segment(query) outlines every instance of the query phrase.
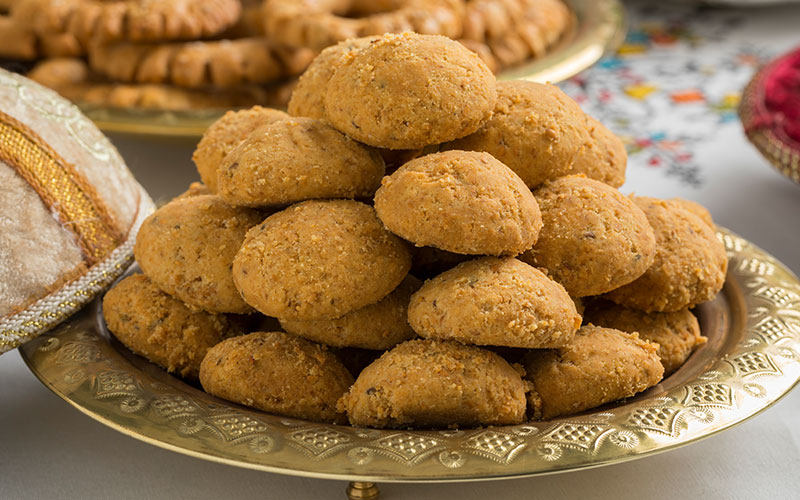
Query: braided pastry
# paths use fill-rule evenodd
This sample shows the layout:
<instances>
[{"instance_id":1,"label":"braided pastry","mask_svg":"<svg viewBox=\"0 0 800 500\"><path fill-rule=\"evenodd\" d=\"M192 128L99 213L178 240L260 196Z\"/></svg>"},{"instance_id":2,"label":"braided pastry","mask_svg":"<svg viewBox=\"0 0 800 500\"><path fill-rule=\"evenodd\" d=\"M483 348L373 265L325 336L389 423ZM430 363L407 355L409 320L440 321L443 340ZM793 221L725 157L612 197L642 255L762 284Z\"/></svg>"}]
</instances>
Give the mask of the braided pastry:
<instances>
[{"instance_id":1,"label":"braided pastry","mask_svg":"<svg viewBox=\"0 0 800 500\"><path fill-rule=\"evenodd\" d=\"M294 47L308 47L317 51L341 41L352 38L409 31L425 34L439 34L457 39L462 30L463 4L460 0L265 0L264 13L265 32L275 41Z\"/></svg>"},{"instance_id":2,"label":"braided pastry","mask_svg":"<svg viewBox=\"0 0 800 500\"><path fill-rule=\"evenodd\" d=\"M313 52L307 49L291 49L281 48L263 38L244 38L246 39L164 44L160 45L123 43L111 45L93 45L89 52L91 69L114 80L122 82L147 83L167 83L186 88L198 88L211 85L221 88L228 88L249 83L269 83L290 75L295 75L303 71L314 57Z\"/></svg>"},{"instance_id":3,"label":"braided pastry","mask_svg":"<svg viewBox=\"0 0 800 500\"><path fill-rule=\"evenodd\" d=\"M154 84L117 84L93 80L88 67L81 59L50 59L39 64L28 73L29 78L53 89L66 98L81 104L127 108L157 109L164 110L185 110L250 106L257 104L273 107L285 107L295 83L294 81L278 83L269 86L245 85L217 91L194 89L184 89L166 85Z\"/></svg>"},{"instance_id":4,"label":"braided pastry","mask_svg":"<svg viewBox=\"0 0 800 500\"><path fill-rule=\"evenodd\" d=\"M99 40L110 42L123 40L139 42L203 38L218 34L236 22L241 12L240 0L135 0L113 1L91 0L21 0L12 7L12 16L24 23L29 23L32 30L39 34L72 33L83 45L88 45L89 40Z\"/></svg>"},{"instance_id":5,"label":"braided pastry","mask_svg":"<svg viewBox=\"0 0 800 500\"><path fill-rule=\"evenodd\" d=\"M460 42L480 55L493 71L517 64L527 59L541 57L559 39L569 26L571 15L566 5L560 0L472 0L467 3L463 31Z\"/></svg>"}]
</instances>

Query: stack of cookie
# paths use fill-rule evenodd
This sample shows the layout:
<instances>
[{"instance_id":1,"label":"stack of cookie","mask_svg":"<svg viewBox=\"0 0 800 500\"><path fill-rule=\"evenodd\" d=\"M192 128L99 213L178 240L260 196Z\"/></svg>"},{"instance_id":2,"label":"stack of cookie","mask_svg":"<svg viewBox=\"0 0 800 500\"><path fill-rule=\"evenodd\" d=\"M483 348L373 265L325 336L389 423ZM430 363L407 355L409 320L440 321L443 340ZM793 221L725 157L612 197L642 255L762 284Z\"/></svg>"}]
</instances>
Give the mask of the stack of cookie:
<instances>
[{"instance_id":1,"label":"stack of cookie","mask_svg":"<svg viewBox=\"0 0 800 500\"><path fill-rule=\"evenodd\" d=\"M690 308L715 297L724 281L728 261L706 210L692 203L621 195L627 155L619 140L555 87L528 82L498 82L478 56L446 37L407 33L347 41L324 50L301 79L289 105L290 114L259 107L227 114L207 131L193 156L203 182L157 211L142 225L134 253L146 277L129 277L106 295L104 306L108 327L127 345L167 369L198 378L207 391L222 398L287 416L376 427L443 427L511 424L575 413L641 392L678 368L704 340ZM282 332L263 323L241 337L241 313L278 319Z\"/></svg>"},{"instance_id":2,"label":"stack of cookie","mask_svg":"<svg viewBox=\"0 0 800 500\"><path fill-rule=\"evenodd\" d=\"M127 108L184 109L245 107L255 104L285 107L296 79L320 50L350 38L408 31L442 35L457 39L480 56L494 72L544 54L568 29L572 16L562 0L414 0L321 2L314 0L181 0L159 1L131 0L111 2L100 0L0 0L0 58L27 60L43 59L27 76L54 89L71 100L86 104Z\"/></svg>"}]
</instances>

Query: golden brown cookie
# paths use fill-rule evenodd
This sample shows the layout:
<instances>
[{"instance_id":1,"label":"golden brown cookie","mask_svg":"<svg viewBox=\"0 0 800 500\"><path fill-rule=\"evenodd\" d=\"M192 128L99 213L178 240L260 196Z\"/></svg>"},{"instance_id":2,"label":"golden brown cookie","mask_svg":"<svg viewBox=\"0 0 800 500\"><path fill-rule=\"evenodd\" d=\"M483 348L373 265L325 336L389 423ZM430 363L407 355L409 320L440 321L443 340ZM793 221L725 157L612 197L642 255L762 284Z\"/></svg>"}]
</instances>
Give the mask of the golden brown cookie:
<instances>
[{"instance_id":1,"label":"golden brown cookie","mask_svg":"<svg viewBox=\"0 0 800 500\"><path fill-rule=\"evenodd\" d=\"M193 154L192 159L196 166L201 179L213 194L217 192L217 171L225 157L252 132L260 127L289 117L285 112L274 109L254 106L248 109L236 111L228 111L205 131Z\"/></svg>"},{"instance_id":2,"label":"golden brown cookie","mask_svg":"<svg viewBox=\"0 0 800 500\"><path fill-rule=\"evenodd\" d=\"M280 43L295 47L309 47L318 51L344 40L372 35L410 31L428 34L438 34L453 38L459 37L462 27L463 3L459 0L396 0L388 1L362 0L321 1L309 0L266 0L263 11L266 34Z\"/></svg>"},{"instance_id":3,"label":"golden brown cookie","mask_svg":"<svg viewBox=\"0 0 800 500\"><path fill-rule=\"evenodd\" d=\"M241 12L240 0L178 0L166 1L126 0L110 2L99 0L22 0L15 9L14 15L27 20L36 33L47 34L71 33L84 45L88 45L90 40L98 40L106 43L123 40L137 42L198 39L216 35L235 23Z\"/></svg>"},{"instance_id":4,"label":"golden brown cookie","mask_svg":"<svg viewBox=\"0 0 800 500\"><path fill-rule=\"evenodd\" d=\"M144 275L136 274L122 280L106 293L103 300L103 315L109 330L129 349L167 370L185 377L198 378L201 362L209 349L226 338L244 334L245 323L239 318L189 309L186 305L163 292Z\"/></svg>"},{"instance_id":5,"label":"golden brown cookie","mask_svg":"<svg viewBox=\"0 0 800 500\"><path fill-rule=\"evenodd\" d=\"M382 180L380 188L375 195L375 209L382 222L391 231L418 246L430 246L456 253L476 255L517 255L530 248L535 243L542 225L539 208L531 192L514 172L486 152L448 151L428 155L410 161Z\"/></svg>"},{"instance_id":6,"label":"golden brown cookie","mask_svg":"<svg viewBox=\"0 0 800 500\"><path fill-rule=\"evenodd\" d=\"M699 324L696 318L689 309L664 313L648 313L627 308L605 301L598 301L590 307L584 318L585 322L630 333L638 332L640 338L659 345L658 355L664 368L664 375L668 376L678 369L688 358L696 348L706 343L708 339L701 335Z\"/></svg>"},{"instance_id":7,"label":"golden brown cookie","mask_svg":"<svg viewBox=\"0 0 800 500\"><path fill-rule=\"evenodd\" d=\"M195 307L214 312L247 313L252 312L251 308L243 301L234 285L231 269L233 259L240 247L247 231L265 218L260 211L227 205L217 196L207 194L186 198L176 199L158 209L143 222L136 239L134 254L145 275L164 291Z\"/></svg>"},{"instance_id":8,"label":"golden brown cookie","mask_svg":"<svg viewBox=\"0 0 800 500\"><path fill-rule=\"evenodd\" d=\"M497 82L497 100L492 117L483 127L473 134L442 146L447 149L486 151L515 171L531 189L546 181L570 174L581 173L616 187L623 184L627 158L621 142L598 122L588 117L575 102L554 85L522 81Z\"/></svg>"},{"instance_id":9,"label":"golden brown cookie","mask_svg":"<svg viewBox=\"0 0 800 500\"><path fill-rule=\"evenodd\" d=\"M544 224L537 244L520 258L532 265L545 268L550 276L564 286L571 296L580 297L604 293L629 283L641 276L654 261L656 253L656 239L645 215L637 205L610 186L582 176L567 176L548 182L534 192L540 207Z\"/></svg>"},{"instance_id":10,"label":"golden brown cookie","mask_svg":"<svg viewBox=\"0 0 800 500\"><path fill-rule=\"evenodd\" d=\"M42 57L72 57L84 54L84 48L73 35L67 33L39 34L33 31L27 22L23 22L19 16L5 16L0 13L0 57L13 59L30 60Z\"/></svg>"},{"instance_id":11,"label":"golden brown cookie","mask_svg":"<svg viewBox=\"0 0 800 500\"><path fill-rule=\"evenodd\" d=\"M530 351L523 360L527 379L532 381L536 392L541 399L541 418L546 419L573 414L633 395L657 384L662 378L664 370L658 355L658 345L642 340L637 335L591 325L582 327L570 343L563 347L553 350Z\"/></svg>"},{"instance_id":12,"label":"golden brown cookie","mask_svg":"<svg viewBox=\"0 0 800 500\"><path fill-rule=\"evenodd\" d=\"M336 130L325 121L307 118L290 118L271 123L254 131L226 156L217 171L217 185L220 196L230 204L252 206L276 206L311 199L371 197L379 187L384 171L384 164L380 155Z\"/></svg>"},{"instance_id":13,"label":"golden brown cookie","mask_svg":"<svg viewBox=\"0 0 800 500\"><path fill-rule=\"evenodd\" d=\"M363 370L356 381L339 403L340 410L346 410L351 425L384 428L427 427L466 427L484 425L505 425L521 423L525 417L526 405L526 387L518 372L497 354L486 350L453 342L442 342L430 340L412 340L395 347Z\"/></svg>"},{"instance_id":14,"label":"golden brown cookie","mask_svg":"<svg viewBox=\"0 0 800 500\"><path fill-rule=\"evenodd\" d=\"M714 231L702 220L694 214L665 201L646 197L635 197L634 201L644 212L655 233L657 249L654 262L639 279L607 294L606 298L620 305L649 312L664 312L677 311L713 299L723 287L727 270L727 256L723 244L717 239Z\"/></svg>"},{"instance_id":15,"label":"golden brown cookie","mask_svg":"<svg viewBox=\"0 0 800 500\"><path fill-rule=\"evenodd\" d=\"M95 71L117 82L160 84L168 84L189 88L203 88L209 86L228 88L254 83L269 83L302 72L314 56L309 49L287 49L276 46L265 38L244 38L236 40L199 41L159 44L138 44L125 42L114 44L93 44L89 51L90 66Z\"/></svg>"},{"instance_id":16,"label":"golden brown cookie","mask_svg":"<svg viewBox=\"0 0 800 500\"><path fill-rule=\"evenodd\" d=\"M698 203L693 201L681 198L671 198L673 199L664 200L667 204L687 211L693 214L699 218L713 230L716 230L711 214L705 207Z\"/></svg>"},{"instance_id":17,"label":"golden brown cookie","mask_svg":"<svg viewBox=\"0 0 800 500\"><path fill-rule=\"evenodd\" d=\"M344 57L328 84L325 100L326 118L339 130L360 141L372 146L393 149L414 149L455 139L473 133L490 117L496 100L495 79L491 72L475 54L456 42L445 37L404 33L398 35L385 35L362 49L351 52Z\"/></svg>"},{"instance_id":18,"label":"golden brown cookie","mask_svg":"<svg viewBox=\"0 0 800 500\"><path fill-rule=\"evenodd\" d=\"M324 102L327 91L328 83L339 66L351 52L359 50L380 37L366 37L346 40L322 50L313 60L299 78L288 105L288 112L293 116L297 116L320 119L325 119L325 113Z\"/></svg>"},{"instance_id":19,"label":"golden brown cookie","mask_svg":"<svg viewBox=\"0 0 800 500\"><path fill-rule=\"evenodd\" d=\"M381 300L400 284L410 268L410 256L403 242L383 228L372 207L356 201L332 200L299 203L269 217L260 225L250 231L234 261L234 280L245 301L266 315L291 320L319 320L336 318Z\"/></svg>"},{"instance_id":20,"label":"golden brown cookie","mask_svg":"<svg viewBox=\"0 0 800 500\"><path fill-rule=\"evenodd\" d=\"M200 367L200 381L205 391L217 397L275 414L316 421L342 423L345 417L335 409L337 401L348 389L353 382L353 377L337 357L323 347L303 339L281 332L257 332L226 340L209 351Z\"/></svg>"},{"instance_id":21,"label":"golden brown cookie","mask_svg":"<svg viewBox=\"0 0 800 500\"><path fill-rule=\"evenodd\" d=\"M380 350L389 349L393 346L416 337L415 332L408 323L407 309L411 296L423 284L418 280L409 274L395 290L378 302L346 314L340 318L331 320L307 321L281 320L280 324L285 331L327 345L337 347L354 347L363 349Z\"/></svg>"},{"instance_id":22,"label":"golden brown cookie","mask_svg":"<svg viewBox=\"0 0 800 500\"><path fill-rule=\"evenodd\" d=\"M422 288L413 295L408 310L408 320L414 330L422 337L440 340L454 340L468 344L531 348L547 348L563 346L570 341L580 326L581 320L571 299L562 286L548 278L544 273L514 258L484 257L464 263L426 282Z\"/></svg>"}]
</instances>

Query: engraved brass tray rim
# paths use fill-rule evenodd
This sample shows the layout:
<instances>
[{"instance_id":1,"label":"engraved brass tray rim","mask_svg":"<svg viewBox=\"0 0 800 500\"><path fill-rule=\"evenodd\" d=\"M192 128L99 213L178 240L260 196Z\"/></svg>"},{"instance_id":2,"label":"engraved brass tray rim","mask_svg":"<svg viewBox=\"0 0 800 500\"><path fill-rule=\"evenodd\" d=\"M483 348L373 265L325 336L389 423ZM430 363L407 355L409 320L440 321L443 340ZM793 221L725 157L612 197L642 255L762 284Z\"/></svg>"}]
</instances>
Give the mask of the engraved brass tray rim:
<instances>
[{"instance_id":1,"label":"engraved brass tray rim","mask_svg":"<svg viewBox=\"0 0 800 500\"><path fill-rule=\"evenodd\" d=\"M160 447L210 461L281 474L328 479L389 482L446 482L514 478L557 473L618 463L664 452L704 439L753 418L782 399L800 382L800 283L791 271L754 245L720 227L719 236L725 244L731 261L722 304L700 316L707 335L719 330L724 332L708 339L717 351L697 352L685 365L690 378L671 387L668 378L648 394L576 416L512 426L450 431L372 430L307 422L279 417L218 400L184 384L152 390L147 401L139 395L147 391L124 387L126 383L164 387L151 373L173 378L142 360L130 374L109 363L112 369L76 378L79 386L66 381L91 364L78 362L58 369L62 350L77 358L100 353L100 347L67 350L71 344L98 345L117 353L126 369L136 357L115 352L94 321L97 307L84 309L81 317L64 324L61 338L48 334L20 348L24 361L45 386L90 417L122 433ZM157 402L176 397L191 410L172 419L157 412ZM94 325L94 331L86 332L70 324L82 322ZM107 387L101 379L109 374L123 377ZM67 391L89 385L92 391ZM50 378L47 371L55 369L59 378ZM637 414L641 417L635 426L628 425ZM322 452L302 447L322 445ZM220 436L211 440L204 437L215 432ZM727 376L719 367L731 368Z\"/></svg>"},{"instance_id":2,"label":"engraved brass tray rim","mask_svg":"<svg viewBox=\"0 0 800 500\"><path fill-rule=\"evenodd\" d=\"M559 42L543 56L499 73L498 79L521 79L555 83L569 78L593 65L604 55L615 50L623 40L627 29L625 10L619 0L564 0L577 19L569 29L563 40ZM207 127L227 110L168 111L118 108L77 103L79 107L104 132L152 136L185 137L200 137Z\"/></svg>"}]
</instances>

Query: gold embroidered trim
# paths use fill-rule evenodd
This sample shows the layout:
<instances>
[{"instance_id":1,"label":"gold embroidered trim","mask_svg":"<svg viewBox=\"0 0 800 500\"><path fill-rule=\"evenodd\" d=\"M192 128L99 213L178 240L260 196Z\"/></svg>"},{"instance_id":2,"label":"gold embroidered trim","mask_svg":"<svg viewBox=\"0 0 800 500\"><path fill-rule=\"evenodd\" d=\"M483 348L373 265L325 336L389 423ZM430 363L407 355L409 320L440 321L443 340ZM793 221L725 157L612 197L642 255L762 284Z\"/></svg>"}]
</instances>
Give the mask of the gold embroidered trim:
<instances>
[{"instance_id":1,"label":"gold embroidered trim","mask_svg":"<svg viewBox=\"0 0 800 500\"><path fill-rule=\"evenodd\" d=\"M104 258L125 239L112 215L95 190L80 172L57 153L32 130L12 117L0 112L0 159L8 164L29 183L49 209L58 216L59 222L73 232L87 262L90 267Z\"/></svg>"}]
</instances>

